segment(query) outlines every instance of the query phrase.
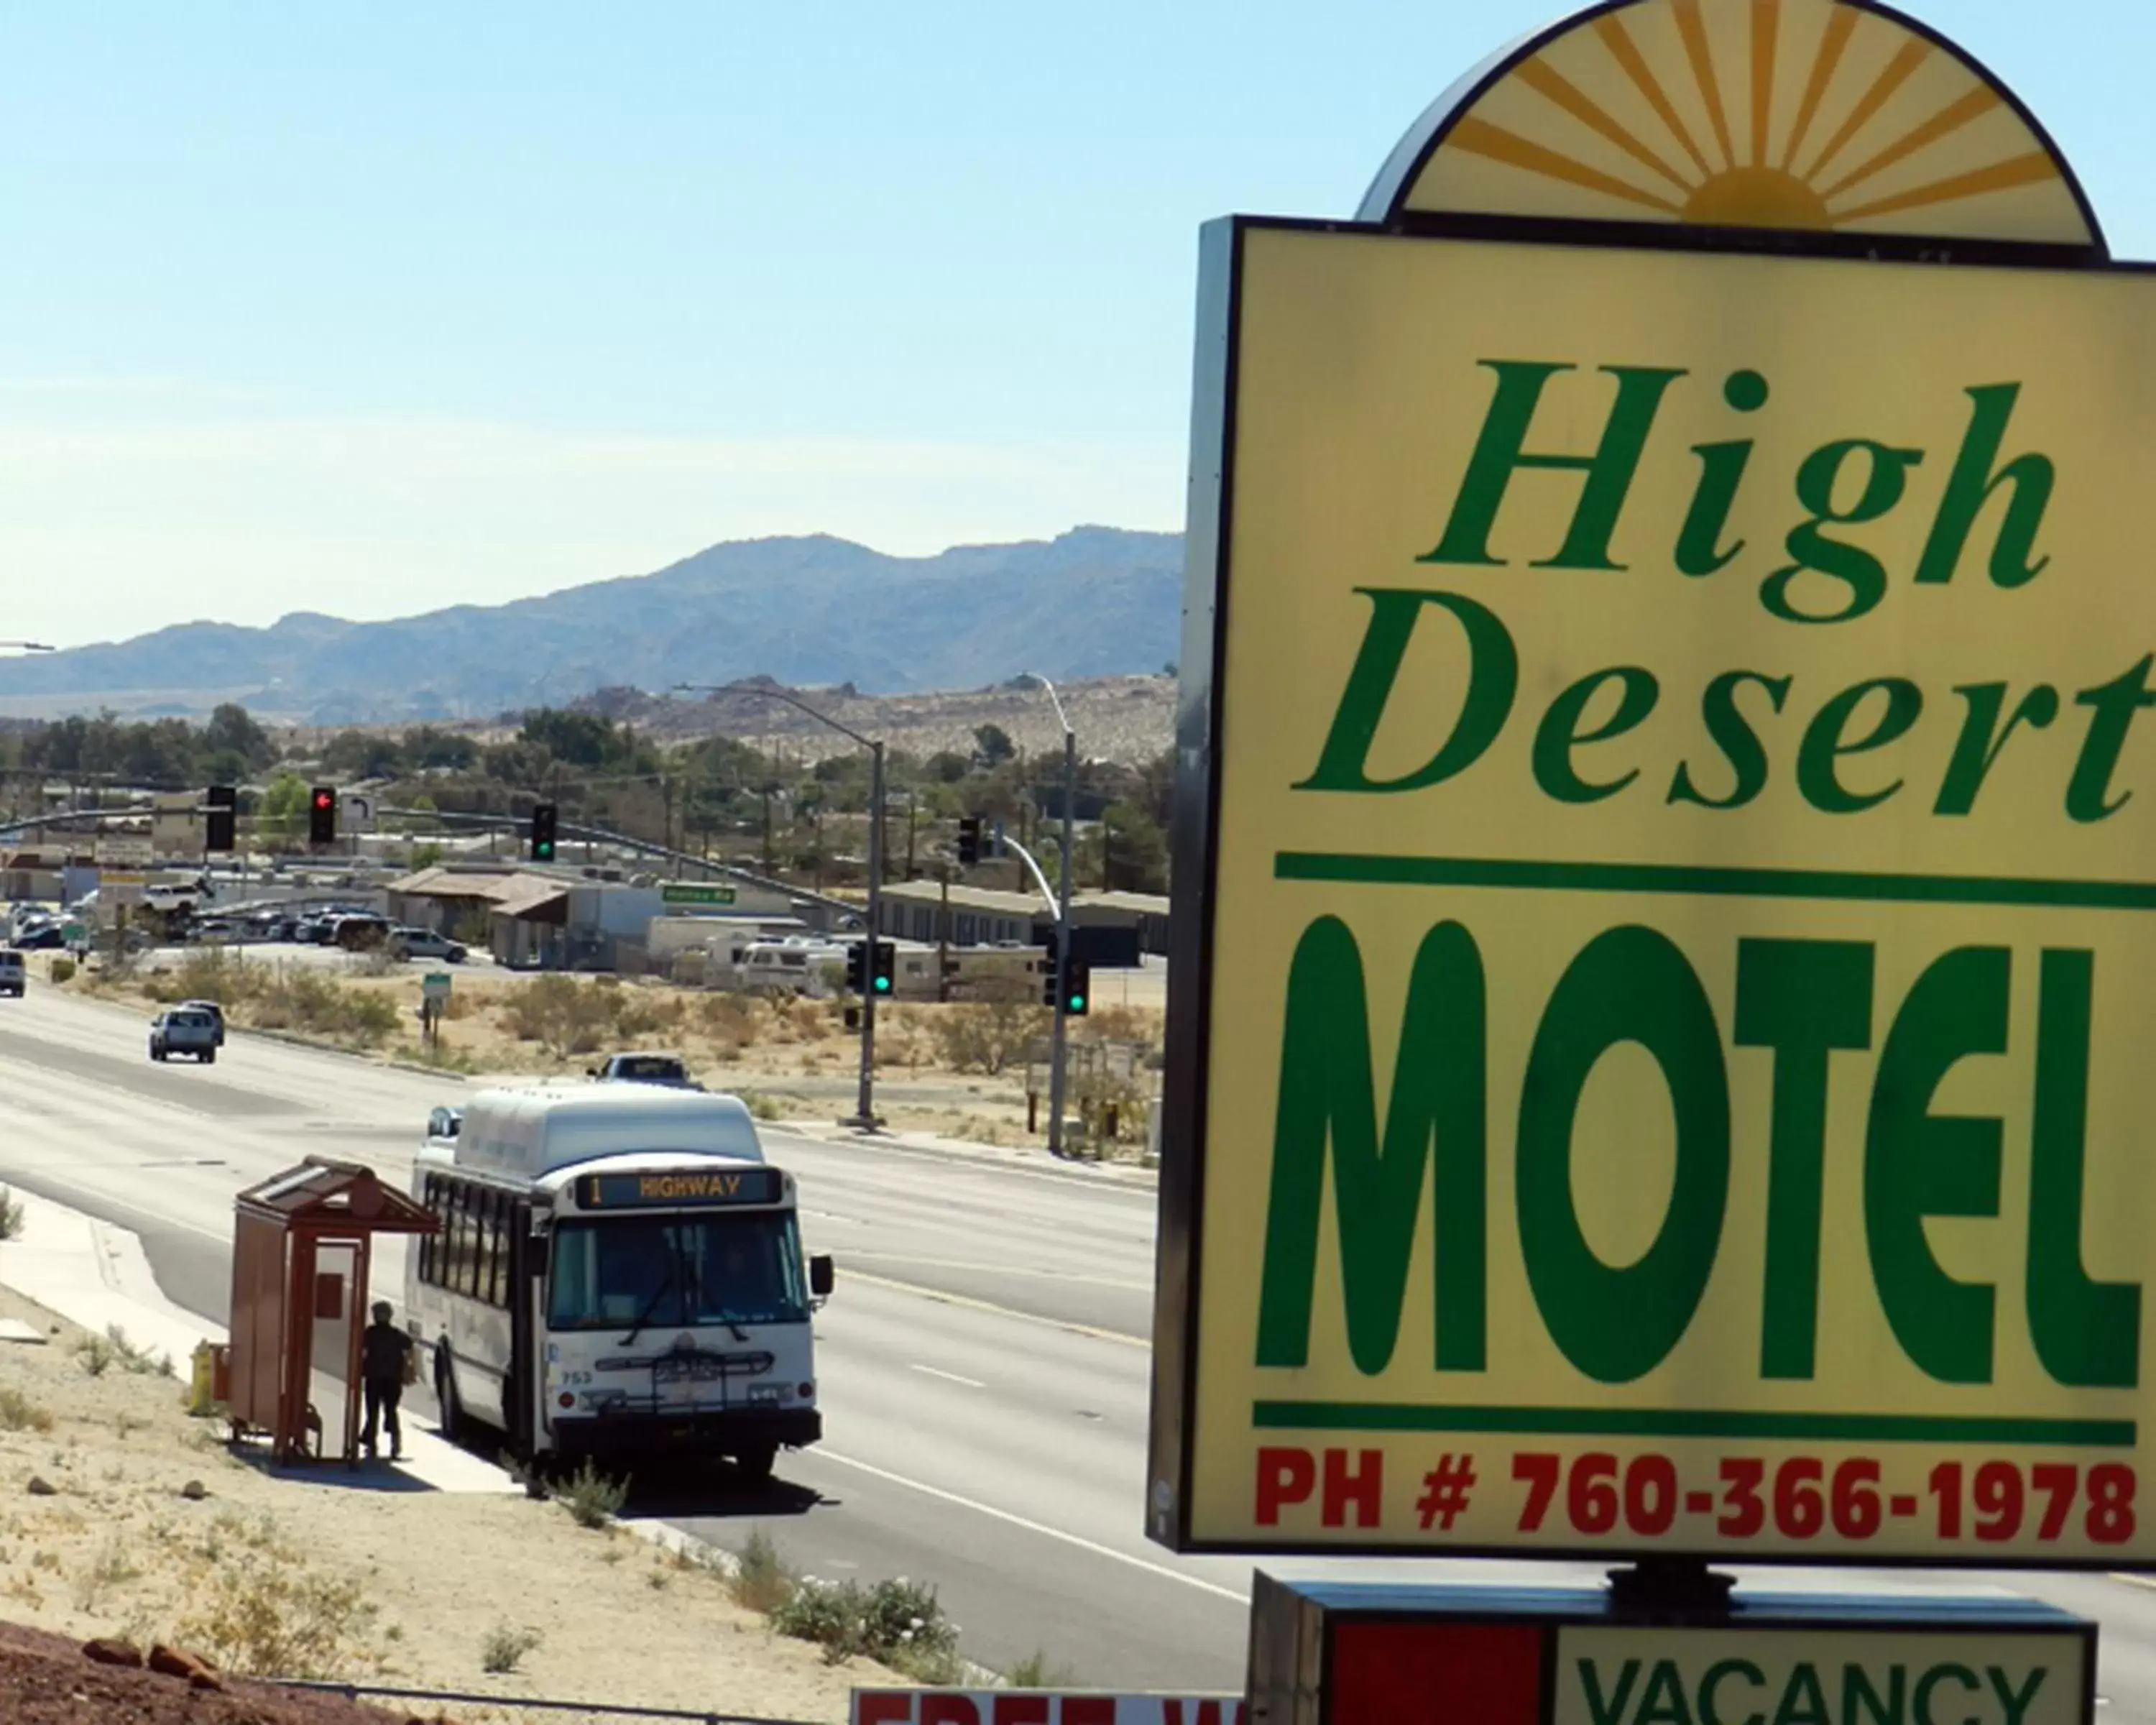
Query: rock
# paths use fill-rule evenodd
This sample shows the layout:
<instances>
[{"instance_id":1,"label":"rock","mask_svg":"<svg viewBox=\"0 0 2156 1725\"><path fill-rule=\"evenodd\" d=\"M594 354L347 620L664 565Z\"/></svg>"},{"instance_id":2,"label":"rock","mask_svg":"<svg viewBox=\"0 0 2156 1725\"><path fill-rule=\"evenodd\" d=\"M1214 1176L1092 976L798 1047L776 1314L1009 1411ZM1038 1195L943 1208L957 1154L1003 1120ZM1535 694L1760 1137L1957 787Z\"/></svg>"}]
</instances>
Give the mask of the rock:
<instances>
[{"instance_id":1,"label":"rock","mask_svg":"<svg viewBox=\"0 0 2156 1725\"><path fill-rule=\"evenodd\" d=\"M213 1666L197 1655L160 1645L153 1645L147 1660L148 1669L159 1674L187 1681L195 1688L222 1688L222 1682Z\"/></svg>"},{"instance_id":2,"label":"rock","mask_svg":"<svg viewBox=\"0 0 2156 1725\"><path fill-rule=\"evenodd\" d=\"M204 1501L210 1495L207 1487L199 1479L190 1479L181 1488L179 1495L184 1499L192 1502Z\"/></svg>"},{"instance_id":3,"label":"rock","mask_svg":"<svg viewBox=\"0 0 2156 1725\"><path fill-rule=\"evenodd\" d=\"M40 1476L33 1476L28 1483L26 1489L28 1494L34 1497L50 1497L59 1495L57 1488Z\"/></svg>"},{"instance_id":4,"label":"rock","mask_svg":"<svg viewBox=\"0 0 2156 1725\"><path fill-rule=\"evenodd\" d=\"M107 1665L140 1668L144 1663L143 1654L132 1643L116 1639L97 1638L83 1644L83 1655L92 1661Z\"/></svg>"}]
</instances>

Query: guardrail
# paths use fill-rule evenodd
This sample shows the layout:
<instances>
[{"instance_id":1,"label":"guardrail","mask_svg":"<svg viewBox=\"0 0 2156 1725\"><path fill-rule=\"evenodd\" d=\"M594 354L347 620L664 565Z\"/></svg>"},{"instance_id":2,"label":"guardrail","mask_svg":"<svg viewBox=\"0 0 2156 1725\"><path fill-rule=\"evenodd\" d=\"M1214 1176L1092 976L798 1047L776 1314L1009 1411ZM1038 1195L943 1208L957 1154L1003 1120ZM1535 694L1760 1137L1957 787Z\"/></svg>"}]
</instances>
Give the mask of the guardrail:
<instances>
[{"instance_id":1,"label":"guardrail","mask_svg":"<svg viewBox=\"0 0 2156 1725\"><path fill-rule=\"evenodd\" d=\"M498 1709L518 1708L643 1719L695 1722L695 1725L811 1725L814 1722L707 1710L662 1708L587 1701L567 1701L488 1693L416 1688L326 1680L283 1679L272 1677L258 1681L290 1689L336 1695L356 1702L366 1697L382 1697L397 1700L482 1705Z\"/></svg>"}]
</instances>

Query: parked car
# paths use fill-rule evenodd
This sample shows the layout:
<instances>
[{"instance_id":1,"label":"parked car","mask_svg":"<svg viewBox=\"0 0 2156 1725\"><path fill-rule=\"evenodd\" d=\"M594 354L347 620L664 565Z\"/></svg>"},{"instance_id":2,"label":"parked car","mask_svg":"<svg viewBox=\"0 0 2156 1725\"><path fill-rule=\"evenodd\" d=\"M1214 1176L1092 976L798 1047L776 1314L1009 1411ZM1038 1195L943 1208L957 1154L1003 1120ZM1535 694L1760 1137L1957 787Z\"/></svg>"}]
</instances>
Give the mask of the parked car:
<instances>
[{"instance_id":1,"label":"parked car","mask_svg":"<svg viewBox=\"0 0 2156 1725\"><path fill-rule=\"evenodd\" d=\"M225 1040L225 1020L221 1004L215 1001L196 999L184 1001L180 1004L182 1009L202 1012L208 1015L213 1021L215 1028L215 1045L222 1048Z\"/></svg>"},{"instance_id":2,"label":"parked car","mask_svg":"<svg viewBox=\"0 0 2156 1725\"><path fill-rule=\"evenodd\" d=\"M410 927L400 927L392 929L388 940L393 952L403 957L440 958L453 963L461 963L468 957L465 947L439 932Z\"/></svg>"},{"instance_id":3,"label":"parked car","mask_svg":"<svg viewBox=\"0 0 2156 1725\"><path fill-rule=\"evenodd\" d=\"M588 1069L588 1076L599 1081L627 1081L695 1089L702 1088L690 1080L683 1060L675 1055L659 1054L619 1054L606 1060L602 1065Z\"/></svg>"},{"instance_id":4,"label":"parked car","mask_svg":"<svg viewBox=\"0 0 2156 1725\"><path fill-rule=\"evenodd\" d=\"M151 1060L162 1062L176 1053L191 1054L202 1064L213 1064L216 1059L218 1030L217 1021L199 1008L176 1007L160 1014L153 1021L149 1034L149 1052Z\"/></svg>"},{"instance_id":5,"label":"parked car","mask_svg":"<svg viewBox=\"0 0 2156 1725\"><path fill-rule=\"evenodd\" d=\"M347 950L368 950L382 946L391 934L393 927L387 918L368 913L361 913L338 917L333 927L331 942Z\"/></svg>"},{"instance_id":6,"label":"parked car","mask_svg":"<svg viewBox=\"0 0 2156 1725\"><path fill-rule=\"evenodd\" d=\"M60 949L65 947L64 934L61 926L53 923L46 923L26 930L18 937L15 943L18 949L30 950Z\"/></svg>"},{"instance_id":7,"label":"parked car","mask_svg":"<svg viewBox=\"0 0 2156 1725\"><path fill-rule=\"evenodd\" d=\"M19 949L0 950L0 993L21 998L25 993L26 980L26 967L23 954Z\"/></svg>"}]
</instances>

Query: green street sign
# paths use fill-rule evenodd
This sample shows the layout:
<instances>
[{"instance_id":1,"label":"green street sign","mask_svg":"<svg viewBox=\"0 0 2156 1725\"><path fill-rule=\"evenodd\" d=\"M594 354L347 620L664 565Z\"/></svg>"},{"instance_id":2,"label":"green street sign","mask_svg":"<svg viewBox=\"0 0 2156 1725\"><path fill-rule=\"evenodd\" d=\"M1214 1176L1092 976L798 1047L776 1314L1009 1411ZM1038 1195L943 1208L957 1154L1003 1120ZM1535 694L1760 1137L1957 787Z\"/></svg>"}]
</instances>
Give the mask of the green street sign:
<instances>
[{"instance_id":1,"label":"green street sign","mask_svg":"<svg viewBox=\"0 0 2156 1725\"><path fill-rule=\"evenodd\" d=\"M661 886L662 901L668 905L701 906L727 906L736 903L736 889L731 886L696 883L667 883Z\"/></svg>"}]
</instances>

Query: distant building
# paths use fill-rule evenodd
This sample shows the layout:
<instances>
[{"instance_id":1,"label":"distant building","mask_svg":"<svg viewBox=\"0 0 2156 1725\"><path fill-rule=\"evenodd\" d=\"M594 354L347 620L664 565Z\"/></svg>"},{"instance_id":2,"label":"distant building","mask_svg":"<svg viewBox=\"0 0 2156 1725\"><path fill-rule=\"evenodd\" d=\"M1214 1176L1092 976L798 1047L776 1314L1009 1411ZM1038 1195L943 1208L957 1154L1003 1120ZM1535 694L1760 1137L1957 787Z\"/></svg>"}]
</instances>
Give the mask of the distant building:
<instances>
[{"instance_id":1,"label":"distant building","mask_svg":"<svg viewBox=\"0 0 2156 1725\"><path fill-rule=\"evenodd\" d=\"M888 936L932 943L942 941L957 947L1008 946L1045 947L1051 943L1055 920L1038 892L1023 893L917 880L884 886L881 896L881 932ZM1146 954L1164 955L1168 950L1169 901L1166 896L1123 892L1074 893L1071 907L1074 956L1101 968L1136 968Z\"/></svg>"}]
</instances>

